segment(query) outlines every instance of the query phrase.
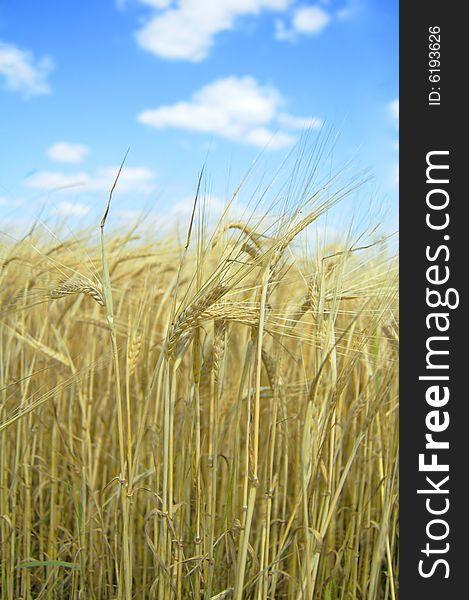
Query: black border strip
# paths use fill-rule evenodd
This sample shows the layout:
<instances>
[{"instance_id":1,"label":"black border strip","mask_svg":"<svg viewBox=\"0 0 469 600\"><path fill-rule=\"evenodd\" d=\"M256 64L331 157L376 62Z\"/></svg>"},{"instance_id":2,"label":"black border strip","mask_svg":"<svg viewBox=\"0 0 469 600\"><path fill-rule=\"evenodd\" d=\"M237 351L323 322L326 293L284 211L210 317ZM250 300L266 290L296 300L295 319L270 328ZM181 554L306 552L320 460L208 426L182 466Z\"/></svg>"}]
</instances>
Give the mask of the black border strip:
<instances>
[{"instance_id":1,"label":"black border strip","mask_svg":"<svg viewBox=\"0 0 469 600\"><path fill-rule=\"evenodd\" d=\"M400 464L401 478L400 501L400 598L405 600L423 597L427 600L467 597L469 523L467 483L469 479L469 420L467 408L469 401L463 376L469 369L466 346L469 336L466 294L469 251L469 220L465 216L469 199L464 180L469 170L466 166L467 101L463 90L467 77L464 58L468 56L467 45L468 34L462 13L463 3L429 1L400 3L400 227L401 277L400 300L401 329L400 394L401 445Z\"/></svg>"}]
</instances>

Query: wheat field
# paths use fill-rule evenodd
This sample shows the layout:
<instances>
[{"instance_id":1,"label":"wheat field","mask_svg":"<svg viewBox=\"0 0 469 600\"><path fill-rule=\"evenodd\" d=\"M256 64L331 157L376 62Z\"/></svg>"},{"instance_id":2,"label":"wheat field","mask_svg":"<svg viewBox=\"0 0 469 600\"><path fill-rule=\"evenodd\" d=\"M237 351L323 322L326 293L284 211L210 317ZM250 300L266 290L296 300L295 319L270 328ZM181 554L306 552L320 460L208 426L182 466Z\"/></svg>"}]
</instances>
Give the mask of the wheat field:
<instances>
[{"instance_id":1,"label":"wheat field","mask_svg":"<svg viewBox=\"0 0 469 600\"><path fill-rule=\"evenodd\" d=\"M215 224L207 218L201 190L181 235L139 233L138 227L114 232L103 219L100 240L91 232L57 236L37 224L20 240L4 235L0 244L1 295L0 344L0 504L1 600L40 599L254 599L395 600L398 595L398 499L397 260L386 244L304 243L304 234L349 191L351 186L337 183L276 198L260 218L256 212L232 220L228 209Z\"/></svg>"}]
</instances>

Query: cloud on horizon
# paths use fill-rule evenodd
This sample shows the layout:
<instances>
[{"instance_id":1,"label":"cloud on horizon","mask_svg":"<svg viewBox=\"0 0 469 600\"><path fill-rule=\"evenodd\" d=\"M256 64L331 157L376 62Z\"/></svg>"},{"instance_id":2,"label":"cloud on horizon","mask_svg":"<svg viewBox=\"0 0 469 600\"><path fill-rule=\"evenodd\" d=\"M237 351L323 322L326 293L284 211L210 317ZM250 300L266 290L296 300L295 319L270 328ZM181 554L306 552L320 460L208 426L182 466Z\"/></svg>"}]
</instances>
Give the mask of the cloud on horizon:
<instances>
[{"instance_id":1,"label":"cloud on horizon","mask_svg":"<svg viewBox=\"0 0 469 600\"><path fill-rule=\"evenodd\" d=\"M94 192L101 191L109 191L115 179L119 166L100 167L93 173L84 172L66 173L58 171L40 171L27 178L24 183L26 187L44 191L64 191L81 187L85 190ZM122 192L149 193L155 189L155 172L147 167L133 167L127 166L122 170L116 190Z\"/></svg>"},{"instance_id":2,"label":"cloud on horizon","mask_svg":"<svg viewBox=\"0 0 469 600\"><path fill-rule=\"evenodd\" d=\"M70 202L64 201L59 203L55 209L54 208L53 214L65 217L83 217L87 215L90 211L90 207L82 203L78 202Z\"/></svg>"}]
</instances>

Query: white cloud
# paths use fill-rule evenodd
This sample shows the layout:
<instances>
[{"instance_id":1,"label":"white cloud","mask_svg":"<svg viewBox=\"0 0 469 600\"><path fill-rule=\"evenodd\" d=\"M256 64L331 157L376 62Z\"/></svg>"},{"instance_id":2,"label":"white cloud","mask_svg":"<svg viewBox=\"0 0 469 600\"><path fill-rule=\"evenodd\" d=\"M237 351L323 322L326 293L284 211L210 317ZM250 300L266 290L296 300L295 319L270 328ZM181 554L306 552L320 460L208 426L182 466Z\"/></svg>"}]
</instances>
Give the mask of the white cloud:
<instances>
[{"instance_id":1,"label":"white cloud","mask_svg":"<svg viewBox=\"0 0 469 600\"><path fill-rule=\"evenodd\" d=\"M155 171L146 167L124 167L119 178L116 190L124 192L132 192L147 193L155 190ZM108 190L112 186L120 166L111 166L98 169L95 175L91 177L90 188L98 190Z\"/></svg>"},{"instance_id":2,"label":"white cloud","mask_svg":"<svg viewBox=\"0 0 469 600\"><path fill-rule=\"evenodd\" d=\"M66 173L60 172L42 171L34 174L26 179L25 184L28 187L45 191L55 191L64 190L70 188L82 187L85 191L109 191L119 170L119 166L101 167L91 174L86 172ZM124 167L121 173L116 190L120 192L125 192L148 193L155 189L155 174L152 170L145 167Z\"/></svg>"},{"instance_id":3,"label":"white cloud","mask_svg":"<svg viewBox=\"0 0 469 600\"><path fill-rule=\"evenodd\" d=\"M90 211L90 207L82 203L76 202L68 202L64 201L59 203L54 211L55 214L66 217L82 217L87 215Z\"/></svg>"},{"instance_id":4,"label":"white cloud","mask_svg":"<svg viewBox=\"0 0 469 600\"><path fill-rule=\"evenodd\" d=\"M156 11L137 34L137 41L145 49L163 58L188 60L197 62L206 58L212 47L216 34L222 31L231 29L235 26L236 19L244 15L257 15L264 10L283 11L289 6L292 0L179 0L175 2L169 2L165 0L139 0L144 4L149 5Z\"/></svg>"},{"instance_id":5,"label":"white cloud","mask_svg":"<svg viewBox=\"0 0 469 600\"><path fill-rule=\"evenodd\" d=\"M139 121L158 127L165 126L172 126L192 129L204 132L213 132L218 129L224 132L227 137L236 137L244 133L246 128L271 121L275 115L281 98L275 89L267 87L262 87L251 77L238 78L234 77L220 79L203 87L193 95L191 102L179 102L170 106L163 106L154 110L144 111L139 117Z\"/></svg>"},{"instance_id":6,"label":"white cloud","mask_svg":"<svg viewBox=\"0 0 469 600\"><path fill-rule=\"evenodd\" d=\"M34 173L25 180L26 186L34 189L47 190L58 190L87 186L89 180L89 176L86 172L72 173L68 173L44 171Z\"/></svg>"},{"instance_id":7,"label":"white cloud","mask_svg":"<svg viewBox=\"0 0 469 600\"><path fill-rule=\"evenodd\" d=\"M388 107L391 115L397 124L398 124L399 120L399 100L398 98L389 103Z\"/></svg>"},{"instance_id":8,"label":"white cloud","mask_svg":"<svg viewBox=\"0 0 469 600\"><path fill-rule=\"evenodd\" d=\"M328 13L318 6L314 6L310 7L301 7L297 9L292 20L292 24L295 30L300 33L309 33L313 34L319 32L328 25L331 19Z\"/></svg>"},{"instance_id":9,"label":"white cloud","mask_svg":"<svg viewBox=\"0 0 469 600\"><path fill-rule=\"evenodd\" d=\"M270 149L284 148L293 144L297 139L287 131L278 130L280 125L288 129L300 129L300 122L306 126L317 126L320 120L316 118L299 118L279 111L284 102L278 91L270 86L263 86L251 77L230 77L214 81L194 93L190 101L182 101L169 105L143 111L137 117L139 122L156 128L171 127L218 135L228 139L260 147L266 146Z\"/></svg>"},{"instance_id":10,"label":"white cloud","mask_svg":"<svg viewBox=\"0 0 469 600\"><path fill-rule=\"evenodd\" d=\"M280 40L285 40L292 41L297 38L299 34L313 35L318 34L330 23L332 18L330 14L320 6L301 6L296 9L291 20L291 25L286 25L284 21L278 20L276 23L276 38Z\"/></svg>"},{"instance_id":11,"label":"white cloud","mask_svg":"<svg viewBox=\"0 0 469 600\"><path fill-rule=\"evenodd\" d=\"M37 61L36 61L30 52L21 49L13 45L0 42L0 74L4 77L6 90L22 92L24 96L28 97L49 94L51 90L47 80L47 78L53 66L52 62L47 56Z\"/></svg>"},{"instance_id":12,"label":"white cloud","mask_svg":"<svg viewBox=\"0 0 469 600\"><path fill-rule=\"evenodd\" d=\"M89 152L89 148L85 145L81 144L74 144L67 142L57 142L47 149L47 155L53 160L61 162L74 163L82 162Z\"/></svg>"}]
</instances>

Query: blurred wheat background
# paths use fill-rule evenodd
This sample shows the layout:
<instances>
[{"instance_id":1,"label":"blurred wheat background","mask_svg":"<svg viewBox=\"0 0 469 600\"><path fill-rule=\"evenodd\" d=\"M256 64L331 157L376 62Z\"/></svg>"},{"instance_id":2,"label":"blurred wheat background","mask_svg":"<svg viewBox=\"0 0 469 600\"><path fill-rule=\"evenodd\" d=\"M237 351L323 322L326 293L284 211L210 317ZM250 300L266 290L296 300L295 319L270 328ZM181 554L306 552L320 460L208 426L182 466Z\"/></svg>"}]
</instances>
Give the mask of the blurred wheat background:
<instances>
[{"instance_id":1,"label":"blurred wheat background","mask_svg":"<svg viewBox=\"0 0 469 600\"><path fill-rule=\"evenodd\" d=\"M216 224L208 219L201 190L182 236L140 234L137 227L115 234L103 223L102 245L91 233L55 236L38 224L20 241L5 236L1 242L0 399L0 470L1 600L82 598L91 599L273 598L397 599L398 553L398 421L396 260L387 243L304 244L302 235L353 186L334 181L313 191L307 185L275 198L262 215L254 210L243 218L230 219L230 204Z\"/></svg>"}]
</instances>

